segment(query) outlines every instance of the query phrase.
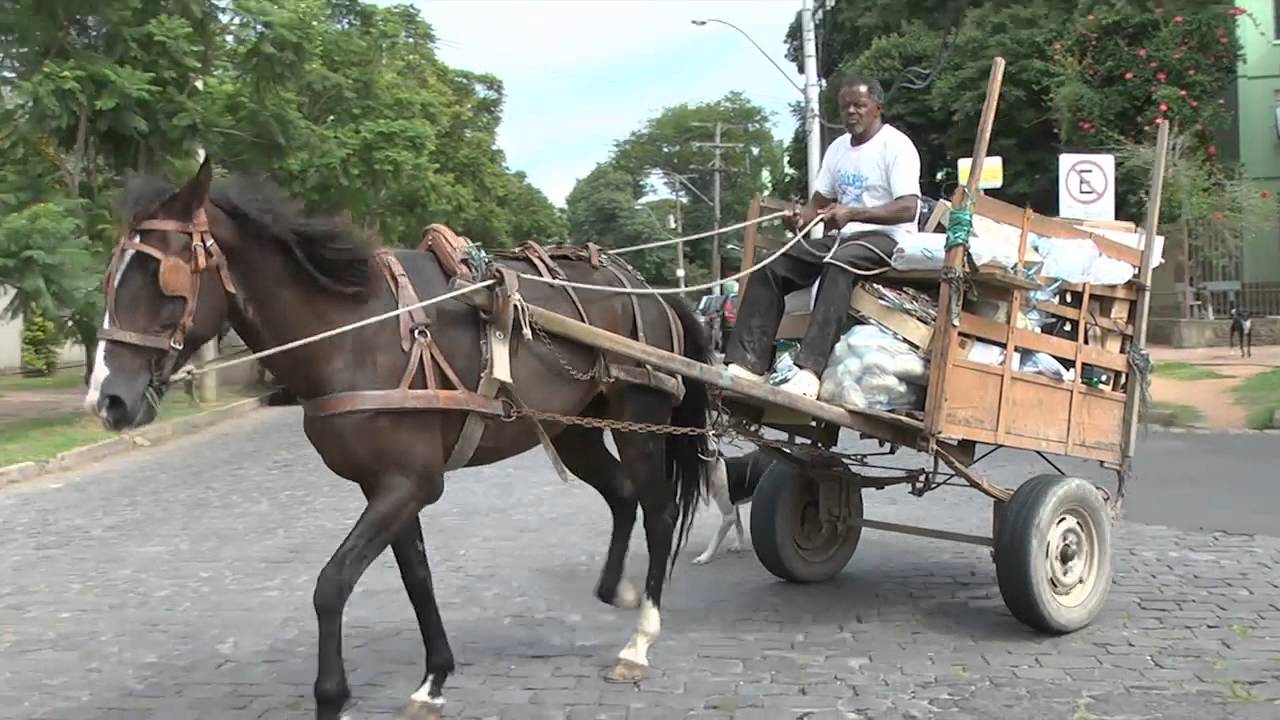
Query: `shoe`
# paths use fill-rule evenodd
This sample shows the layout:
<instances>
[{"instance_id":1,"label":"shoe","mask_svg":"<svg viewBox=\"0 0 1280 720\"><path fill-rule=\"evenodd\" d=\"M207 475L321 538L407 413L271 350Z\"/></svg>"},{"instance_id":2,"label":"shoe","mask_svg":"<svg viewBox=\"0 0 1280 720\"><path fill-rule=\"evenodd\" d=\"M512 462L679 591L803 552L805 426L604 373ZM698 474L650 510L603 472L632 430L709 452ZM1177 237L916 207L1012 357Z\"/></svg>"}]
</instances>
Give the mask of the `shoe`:
<instances>
[{"instance_id":1,"label":"shoe","mask_svg":"<svg viewBox=\"0 0 1280 720\"><path fill-rule=\"evenodd\" d=\"M820 387L820 379L811 371L801 368L796 371L786 382L779 386L780 390L800 395L807 398L816 400Z\"/></svg>"},{"instance_id":2,"label":"shoe","mask_svg":"<svg viewBox=\"0 0 1280 720\"><path fill-rule=\"evenodd\" d=\"M754 373L739 364L731 363L727 366L727 370L730 375L744 380L756 382L764 382L766 377Z\"/></svg>"}]
</instances>

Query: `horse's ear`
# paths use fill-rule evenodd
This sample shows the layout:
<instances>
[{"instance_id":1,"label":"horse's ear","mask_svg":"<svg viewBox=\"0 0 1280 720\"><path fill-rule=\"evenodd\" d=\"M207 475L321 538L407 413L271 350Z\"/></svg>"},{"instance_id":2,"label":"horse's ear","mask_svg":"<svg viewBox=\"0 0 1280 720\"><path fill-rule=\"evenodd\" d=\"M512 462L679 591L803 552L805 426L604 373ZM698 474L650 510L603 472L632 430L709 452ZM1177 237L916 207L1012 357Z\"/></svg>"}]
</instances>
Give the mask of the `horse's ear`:
<instances>
[{"instance_id":1,"label":"horse's ear","mask_svg":"<svg viewBox=\"0 0 1280 720\"><path fill-rule=\"evenodd\" d=\"M181 189L174 194L167 203L173 211L188 217L194 214L197 209L203 206L208 199L212 176L212 165L208 156L206 155L197 172Z\"/></svg>"}]
</instances>

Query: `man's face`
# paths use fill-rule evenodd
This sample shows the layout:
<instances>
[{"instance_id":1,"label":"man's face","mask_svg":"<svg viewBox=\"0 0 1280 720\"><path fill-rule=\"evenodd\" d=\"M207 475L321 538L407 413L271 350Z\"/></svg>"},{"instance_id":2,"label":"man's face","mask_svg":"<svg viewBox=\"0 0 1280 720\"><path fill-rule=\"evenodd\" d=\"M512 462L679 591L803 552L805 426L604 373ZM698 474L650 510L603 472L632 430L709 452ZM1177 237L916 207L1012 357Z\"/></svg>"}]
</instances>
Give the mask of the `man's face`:
<instances>
[{"instance_id":1,"label":"man's face","mask_svg":"<svg viewBox=\"0 0 1280 720\"><path fill-rule=\"evenodd\" d=\"M841 89L839 97L840 105L844 114L846 130L855 135L859 135L866 131L879 118L881 107L866 85L859 84Z\"/></svg>"}]
</instances>

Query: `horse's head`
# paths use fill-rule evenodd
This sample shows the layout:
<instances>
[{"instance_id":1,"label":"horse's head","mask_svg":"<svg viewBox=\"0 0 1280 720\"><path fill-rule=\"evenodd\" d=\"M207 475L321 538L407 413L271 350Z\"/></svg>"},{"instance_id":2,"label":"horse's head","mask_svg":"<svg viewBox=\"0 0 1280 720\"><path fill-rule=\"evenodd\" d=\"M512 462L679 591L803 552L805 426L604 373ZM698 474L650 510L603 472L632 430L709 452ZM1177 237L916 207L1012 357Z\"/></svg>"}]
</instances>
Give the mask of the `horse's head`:
<instances>
[{"instance_id":1,"label":"horse's head","mask_svg":"<svg viewBox=\"0 0 1280 720\"><path fill-rule=\"evenodd\" d=\"M109 429L117 431L144 425L155 419L159 403L175 370L183 365L201 345L217 335L228 314L227 293L235 293L224 255L211 233L207 208L212 171L207 158L193 178L177 191L133 209L127 229L115 247L103 281L107 307L84 408L100 418Z\"/></svg>"}]
</instances>

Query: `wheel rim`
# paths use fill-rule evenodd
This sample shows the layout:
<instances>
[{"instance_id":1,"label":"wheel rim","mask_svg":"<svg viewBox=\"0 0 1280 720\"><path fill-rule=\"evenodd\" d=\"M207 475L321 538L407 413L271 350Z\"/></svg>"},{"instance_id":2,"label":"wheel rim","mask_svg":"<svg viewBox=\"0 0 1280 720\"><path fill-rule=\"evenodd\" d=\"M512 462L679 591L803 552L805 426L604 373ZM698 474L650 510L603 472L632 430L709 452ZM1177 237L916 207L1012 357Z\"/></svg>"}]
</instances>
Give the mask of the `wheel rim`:
<instances>
[{"instance_id":1,"label":"wheel rim","mask_svg":"<svg viewBox=\"0 0 1280 720\"><path fill-rule=\"evenodd\" d=\"M802 484L805 489L798 500L796 509L797 519L792 540L793 545L798 554L809 563L820 563L834 556L843 546L850 529L841 530L837 522L823 522L817 485L812 482L807 482Z\"/></svg>"},{"instance_id":2,"label":"wheel rim","mask_svg":"<svg viewBox=\"0 0 1280 720\"><path fill-rule=\"evenodd\" d=\"M1045 559L1048 570L1048 583L1056 601L1064 607L1075 607L1081 605L1091 594L1096 583L1099 561L1097 528L1086 510L1081 507L1073 507L1064 510L1051 524L1047 538Z\"/></svg>"}]
</instances>

